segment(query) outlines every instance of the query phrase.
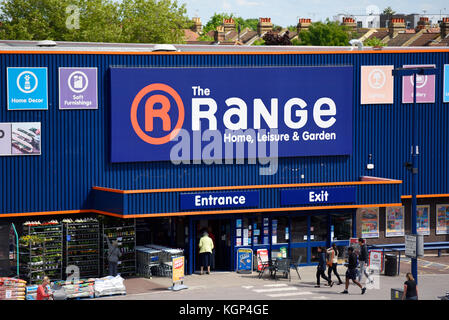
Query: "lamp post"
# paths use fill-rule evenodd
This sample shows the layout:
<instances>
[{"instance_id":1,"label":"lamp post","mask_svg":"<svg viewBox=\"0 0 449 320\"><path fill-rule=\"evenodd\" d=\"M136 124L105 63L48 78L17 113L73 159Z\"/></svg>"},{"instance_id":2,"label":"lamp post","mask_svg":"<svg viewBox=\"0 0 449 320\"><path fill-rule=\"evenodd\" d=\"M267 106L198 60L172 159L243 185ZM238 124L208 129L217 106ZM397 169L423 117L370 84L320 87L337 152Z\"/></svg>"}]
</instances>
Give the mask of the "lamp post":
<instances>
[{"instance_id":1,"label":"lamp post","mask_svg":"<svg viewBox=\"0 0 449 320\"><path fill-rule=\"evenodd\" d=\"M416 199L418 183L418 163L419 147L417 144L418 140L418 136L416 110L416 83L417 75L423 76L432 75L436 75L439 71L434 67L414 67L410 68L397 68L392 71L392 75L401 77L406 76L413 76L413 94L412 117L412 142L411 151L412 161L411 165L412 181L412 202L411 211L412 209L411 222L412 226L411 230L413 235L417 236L417 222L416 211L417 199ZM417 258L416 256L412 258L411 268L411 272L417 283L418 283L418 269Z\"/></svg>"}]
</instances>

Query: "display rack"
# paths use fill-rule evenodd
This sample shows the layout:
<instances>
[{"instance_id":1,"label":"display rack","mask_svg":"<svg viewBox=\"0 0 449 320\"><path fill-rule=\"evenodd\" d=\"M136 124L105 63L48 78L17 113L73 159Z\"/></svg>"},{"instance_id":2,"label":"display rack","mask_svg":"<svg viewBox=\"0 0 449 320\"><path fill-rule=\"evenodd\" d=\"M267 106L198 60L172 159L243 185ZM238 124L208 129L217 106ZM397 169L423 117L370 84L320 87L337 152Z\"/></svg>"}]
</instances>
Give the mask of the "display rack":
<instances>
[{"instance_id":1,"label":"display rack","mask_svg":"<svg viewBox=\"0 0 449 320\"><path fill-rule=\"evenodd\" d=\"M79 267L79 278L95 278L100 276L100 229L99 222L95 219L89 218L82 222L74 222L66 220L64 222L65 262L65 267L72 265Z\"/></svg>"},{"instance_id":2,"label":"display rack","mask_svg":"<svg viewBox=\"0 0 449 320\"><path fill-rule=\"evenodd\" d=\"M19 244L20 248L20 276L32 284L42 281L44 276L48 276L53 281L58 280L62 280L63 247L63 243L62 239L63 235L62 225L58 223L53 224L23 225L23 232L25 236ZM26 240L27 238L31 240Z\"/></svg>"},{"instance_id":3,"label":"display rack","mask_svg":"<svg viewBox=\"0 0 449 320\"><path fill-rule=\"evenodd\" d=\"M122 254L118 263L118 273L122 276L128 276L136 274L136 231L135 218L130 221L105 221L102 225L102 234L99 236L103 237L102 248L103 256L102 254L103 276L109 275L109 269L107 256L108 254L108 247L107 240L102 235L106 235L111 243L115 240L118 242L119 248Z\"/></svg>"}]
</instances>

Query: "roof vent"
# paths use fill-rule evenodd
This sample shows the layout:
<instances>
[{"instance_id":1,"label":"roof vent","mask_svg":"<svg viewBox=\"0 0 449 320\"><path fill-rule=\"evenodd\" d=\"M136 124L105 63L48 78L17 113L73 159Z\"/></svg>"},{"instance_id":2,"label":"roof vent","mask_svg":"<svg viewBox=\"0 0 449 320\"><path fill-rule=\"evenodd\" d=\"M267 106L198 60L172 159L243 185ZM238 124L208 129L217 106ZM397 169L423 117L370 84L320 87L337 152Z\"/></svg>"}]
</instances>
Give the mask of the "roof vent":
<instances>
[{"instance_id":1,"label":"roof vent","mask_svg":"<svg viewBox=\"0 0 449 320\"><path fill-rule=\"evenodd\" d=\"M37 44L37 46L42 47L52 47L57 46L57 43L55 41L51 40L42 40L44 41L39 41Z\"/></svg>"},{"instance_id":2,"label":"roof vent","mask_svg":"<svg viewBox=\"0 0 449 320\"><path fill-rule=\"evenodd\" d=\"M178 52L181 50L176 49L176 47L170 44L159 44L154 46L152 52Z\"/></svg>"}]
</instances>

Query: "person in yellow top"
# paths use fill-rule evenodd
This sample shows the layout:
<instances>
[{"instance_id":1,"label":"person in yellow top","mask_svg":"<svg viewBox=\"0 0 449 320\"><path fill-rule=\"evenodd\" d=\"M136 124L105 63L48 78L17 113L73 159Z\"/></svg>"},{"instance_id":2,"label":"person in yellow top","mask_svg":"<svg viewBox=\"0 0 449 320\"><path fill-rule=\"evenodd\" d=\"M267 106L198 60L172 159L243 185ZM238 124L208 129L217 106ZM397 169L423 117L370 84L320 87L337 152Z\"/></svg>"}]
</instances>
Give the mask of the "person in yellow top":
<instances>
[{"instance_id":1,"label":"person in yellow top","mask_svg":"<svg viewBox=\"0 0 449 320\"><path fill-rule=\"evenodd\" d=\"M207 274L210 274L210 269L212 250L214 249L214 245L212 239L209 237L207 232L205 231L199 242L199 247L200 251L199 252L200 256L201 268L200 274L202 275L203 274L203 270L206 266L207 268Z\"/></svg>"}]
</instances>

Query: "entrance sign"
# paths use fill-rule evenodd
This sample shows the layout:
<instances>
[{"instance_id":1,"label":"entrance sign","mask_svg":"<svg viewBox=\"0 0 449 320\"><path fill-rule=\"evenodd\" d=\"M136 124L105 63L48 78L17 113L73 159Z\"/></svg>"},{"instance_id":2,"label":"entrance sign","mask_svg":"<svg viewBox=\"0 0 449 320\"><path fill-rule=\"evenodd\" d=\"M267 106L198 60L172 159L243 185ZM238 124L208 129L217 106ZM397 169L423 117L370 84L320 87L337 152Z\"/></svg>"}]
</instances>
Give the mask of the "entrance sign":
<instances>
[{"instance_id":1,"label":"entrance sign","mask_svg":"<svg viewBox=\"0 0 449 320\"><path fill-rule=\"evenodd\" d=\"M435 75L416 75L416 103L435 103ZM413 103L413 76L402 76L402 103ZM433 65L404 65L403 68L428 67L437 67Z\"/></svg>"},{"instance_id":2,"label":"entrance sign","mask_svg":"<svg viewBox=\"0 0 449 320\"><path fill-rule=\"evenodd\" d=\"M80 109L98 109L97 78L97 68L65 68L61 67L59 70L59 109L69 110Z\"/></svg>"},{"instance_id":3,"label":"entrance sign","mask_svg":"<svg viewBox=\"0 0 449 320\"><path fill-rule=\"evenodd\" d=\"M243 191L237 192L223 192L201 193L184 193L180 194L180 210L199 210L217 208L232 208L255 207L259 207L259 191Z\"/></svg>"},{"instance_id":4,"label":"entrance sign","mask_svg":"<svg viewBox=\"0 0 449 320\"><path fill-rule=\"evenodd\" d=\"M239 248L237 251L237 273L247 274L251 274L252 273L253 263L253 253L252 249Z\"/></svg>"},{"instance_id":5,"label":"entrance sign","mask_svg":"<svg viewBox=\"0 0 449 320\"><path fill-rule=\"evenodd\" d=\"M47 110L48 108L47 68L44 67L30 68L7 67L7 100L8 110Z\"/></svg>"},{"instance_id":6,"label":"entrance sign","mask_svg":"<svg viewBox=\"0 0 449 320\"><path fill-rule=\"evenodd\" d=\"M394 79L392 73L394 66L361 66L361 104L393 104Z\"/></svg>"},{"instance_id":7,"label":"entrance sign","mask_svg":"<svg viewBox=\"0 0 449 320\"><path fill-rule=\"evenodd\" d=\"M356 188L352 187L341 187L337 188L324 188L302 189L295 189L281 190L281 206L296 205L321 205L325 204L346 203L352 203L356 202Z\"/></svg>"},{"instance_id":8,"label":"entrance sign","mask_svg":"<svg viewBox=\"0 0 449 320\"><path fill-rule=\"evenodd\" d=\"M110 68L111 114L111 162L157 161L169 161L175 154L177 160L254 159L263 152L266 158L270 144L277 144L277 157L340 155L352 155L353 66L333 67L263 67L259 68L241 67L217 68Z\"/></svg>"}]
</instances>

